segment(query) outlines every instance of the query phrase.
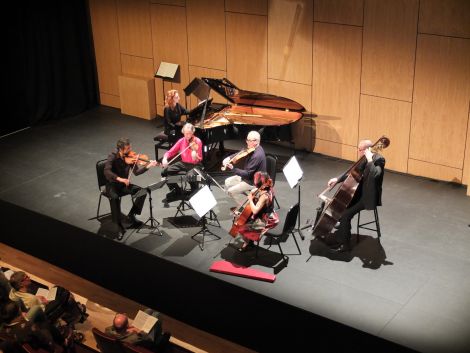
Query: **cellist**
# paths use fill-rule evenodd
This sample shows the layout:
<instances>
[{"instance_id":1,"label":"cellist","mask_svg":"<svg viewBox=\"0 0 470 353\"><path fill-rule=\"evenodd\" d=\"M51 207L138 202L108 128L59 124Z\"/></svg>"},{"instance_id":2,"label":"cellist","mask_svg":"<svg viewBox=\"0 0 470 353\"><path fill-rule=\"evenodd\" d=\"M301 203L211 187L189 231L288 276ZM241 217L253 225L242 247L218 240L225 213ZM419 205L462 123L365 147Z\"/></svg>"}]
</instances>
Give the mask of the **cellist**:
<instances>
[{"instance_id":1,"label":"cellist","mask_svg":"<svg viewBox=\"0 0 470 353\"><path fill-rule=\"evenodd\" d=\"M272 180L266 172L259 172L259 171L254 174L254 184L256 188L249 193L245 202L240 208L248 207L250 208L251 214L245 223L237 228L236 231L242 236L244 241L242 245L238 250L242 252L246 250L254 244L253 241L258 241L262 234L277 225L279 221L278 216L273 207L273 199L274 193ZM239 212L243 212L243 210L235 211L235 217L237 217ZM232 234L236 237L236 232Z\"/></svg>"},{"instance_id":2,"label":"cellist","mask_svg":"<svg viewBox=\"0 0 470 353\"><path fill-rule=\"evenodd\" d=\"M351 251L350 241L351 237L351 220L357 213L364 209L371 210L381 205L382 183L385 164L385 158L381 155L377 153L373 153L370 148L374 144L369 140L361 140L358 145L358 155L360 159L364 155L366 160L358 166L359 171L362 172L362 177L355 193L349 205L342 215L339 221L334 227L338 230L334 233L336 242L330 245L332 251L339 252ZM343 182L347 177L349 173L345 173L339 177L331 178L328 182L328 186L331 190L337 183Z\"/></svg>"},{"instance_id":3,"label":"cellist","mask_svg":"<svg viewBox=\"0 0 470 353\"><path fill-rule=\"evenodd\" d=\"M247 150L254 150L247 155L243 168L236 168L231 161L233 156L230 156L224 159L222 163L224 167L232 171L235 175L227 178L225 181L225 186L227 193L237 201L239 205L246 199L246 192L247 192L254 188L254 176L257 171L266 172L266 156L264 150L260 144L260 134L256 131L250 131L246 137Z\"/></svg>"}]
</instances>

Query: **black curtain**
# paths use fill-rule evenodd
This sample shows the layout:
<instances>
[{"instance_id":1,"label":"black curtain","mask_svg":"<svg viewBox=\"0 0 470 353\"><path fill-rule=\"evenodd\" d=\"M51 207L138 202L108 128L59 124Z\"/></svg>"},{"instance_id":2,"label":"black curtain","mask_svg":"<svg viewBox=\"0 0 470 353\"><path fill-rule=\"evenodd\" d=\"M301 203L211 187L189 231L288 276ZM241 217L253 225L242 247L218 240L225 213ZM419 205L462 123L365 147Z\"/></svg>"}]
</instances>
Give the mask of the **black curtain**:
<instances>
[{"instance_id":1,"label":"black curtain","mask_svg":"<svg viewBox=\"0 0 470 353\"><path fill-rule=\"evenodd\" d=\"M87 0L42 0L40 1L23 1L10 7L2 16L8 16L6 46L7 56L10 60L5 68L7 100L4 113L8 107L8 114L3 114L0 136L15 130L52 120L56 120L75 115L98 104L98 92L88 4Z\"/></svg>"}]
</instances>

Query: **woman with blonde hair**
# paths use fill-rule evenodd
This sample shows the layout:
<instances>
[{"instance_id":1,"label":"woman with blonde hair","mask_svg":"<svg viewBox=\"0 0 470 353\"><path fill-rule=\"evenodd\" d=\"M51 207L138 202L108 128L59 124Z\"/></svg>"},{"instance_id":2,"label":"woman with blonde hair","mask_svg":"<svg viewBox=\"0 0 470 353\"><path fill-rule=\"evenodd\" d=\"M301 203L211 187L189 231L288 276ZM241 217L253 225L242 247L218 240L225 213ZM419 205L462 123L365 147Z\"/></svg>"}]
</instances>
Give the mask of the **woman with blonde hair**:
<instances>
[{"instance_id":1,"label":"woman with blonde hair","mask_svg":"<svg viewBox=\"0 0 470 353\"><path fill-rule=\"evenodd\" d=\"M167 136L175 136L180 129L177 125L181 120L181 115L187 114L188 112L179 102L180 98L177 90L172 89L167 92L165 97L164 118L165 129L164 132Z\"/></svg>"}]
</instances>

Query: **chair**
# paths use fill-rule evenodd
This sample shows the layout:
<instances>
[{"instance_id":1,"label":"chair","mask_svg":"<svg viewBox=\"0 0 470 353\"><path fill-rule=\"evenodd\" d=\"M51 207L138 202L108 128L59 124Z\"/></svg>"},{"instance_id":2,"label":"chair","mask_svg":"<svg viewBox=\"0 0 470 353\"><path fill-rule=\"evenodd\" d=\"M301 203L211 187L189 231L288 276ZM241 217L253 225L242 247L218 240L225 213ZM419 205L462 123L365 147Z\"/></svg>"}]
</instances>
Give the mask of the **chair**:
<instances>
[{"instance_id":1,"label":"chair","mask_svg":"<svg viewBox=\"0 0 470 353\"><path fill-rule=\"evenodd\" d=\"M104 174L104 170L106 161L106 159L105 159L98 161L96 164L96 170L97 176L98 186L100 193L97 211L96 218L97 219L103 216L109 215L110 213L111 212L104 214L100 215L99 212L100 210L101 200L103 196L107 197L109 199L110 197L107 192L105 186L107 184L107 180Z\"/></svg>"},{"instance_id":2,"label":"chair","mask_svg":"<svg viewBox=\"0 0 470 353\"><path fill-rule=\"evenodd\" d=\"M158 135L154 137L154 141L156 142L155 147L155 156L156 160L159 160L159 149L168 150L173 146L178 139L178 138L182 136L181 134L178 134L173 131L172 134L168 135L163 132L159 133Z\"/></svg>"},{"instance_id":3,"label":"chair","mask_svg":"<svg viewBox=\"0 0 470 353\"><path fill-rule=\"evenodd\" d=\"M281 220L279 224L274 228L266 232L264 235L266 238L270 238L270 244L268 248L272 245L272 240L276 239L281 254L286 263L288 262L288 256L284 254L280 244L283 237L286 237L285 242L291 234L294 239L295 243L299 253L294 255L301 255L301 251L297 240L295 235L294 230L296 224L299 211L299 203L298 203L290 207L283 221ZM258 254L259 244L262 237L261 236L257 243L256 252L256 258Z\"/></svg>"},{"instance_id":4,"label":"chair","mask_svg":"<svg viewBox=\"0 0 470 353\"><path fill-rule=\"evenodd\" d=\"M278 159L277 156L270 154L266 154L267 173L268 173L273 182L273 187L275 184L277 167L277 163ZM274 201L277 207L276 209L279 209L280 207L277 200L275 196L274 195L273 203Z\"/></svg>"},{"instance_id":5,"label":"chair","mask_svg":"<svg viewBox=\"0 0 470 353\"><path fill-rule=\"evenodd\" d=\"M363 223L360 223L360 215L362 211L358 213L357 226L357 244L359 241L359 229L364 229L375 232L377 233L379 242L380 242L381 234L379 219L377 207L373 208L374 214L374 220L372 221L367 222ZM375 222L375 228L370 228L369 225L374 224Z\"/></svg>"},{"instance_id":6,"label":"chair","mask_svg":"<svg viewBox=\"0 0 470 353\"><path fill-rule=\"evenodd\" d=\"M95 339L98 347L102 353L124 353L122 346L119 340L115 338L104 333L103 332L96 328L92 328L92 332Z\"/></svg>"}]
</instances>

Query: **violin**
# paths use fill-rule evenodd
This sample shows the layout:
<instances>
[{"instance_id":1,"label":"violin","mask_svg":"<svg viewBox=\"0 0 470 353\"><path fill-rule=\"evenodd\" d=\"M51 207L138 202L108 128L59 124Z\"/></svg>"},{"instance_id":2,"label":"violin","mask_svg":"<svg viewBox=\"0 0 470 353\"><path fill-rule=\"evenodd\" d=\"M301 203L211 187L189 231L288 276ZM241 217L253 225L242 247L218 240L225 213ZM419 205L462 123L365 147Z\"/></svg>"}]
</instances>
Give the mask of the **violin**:
<instances>
[{"instance_id":1,"label":"violin","mask_svg":"<svg viewBox=\"0 0 470 353\"><path fill-rule=\"evenodd\" d=\"M139 154L134 151L130 150L124 157L124 160L126 164L132 165L136 164L140 166L146 166L151 162L152 162L147 155L143 154Z\"/></svg>"},{"instance_id":2,"label":"violin","mask_svg":"<svg viewBox=\"0 0 470 353\"><path fill-rule=\"evenodd\" d=\"M247 156L253 152L256 148L257 147L254 147L250 148L244 149L235 154L226 164L221 167L221 170L224 171L226 170L228 164L231 164L236 163L241 159Z\"/></svg>"}]
</instances>

